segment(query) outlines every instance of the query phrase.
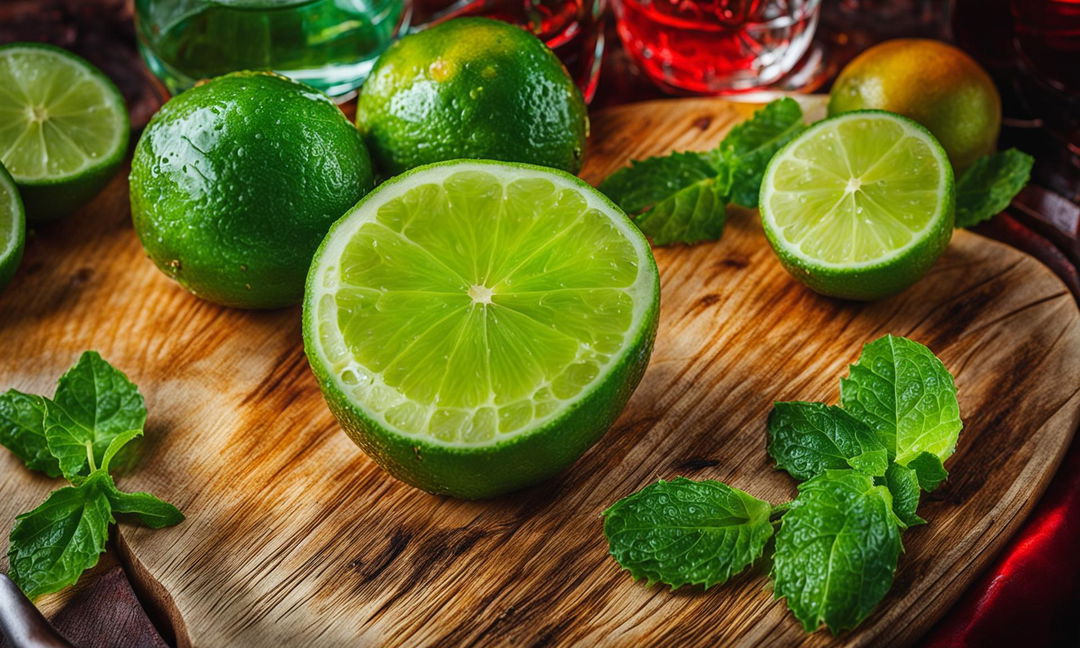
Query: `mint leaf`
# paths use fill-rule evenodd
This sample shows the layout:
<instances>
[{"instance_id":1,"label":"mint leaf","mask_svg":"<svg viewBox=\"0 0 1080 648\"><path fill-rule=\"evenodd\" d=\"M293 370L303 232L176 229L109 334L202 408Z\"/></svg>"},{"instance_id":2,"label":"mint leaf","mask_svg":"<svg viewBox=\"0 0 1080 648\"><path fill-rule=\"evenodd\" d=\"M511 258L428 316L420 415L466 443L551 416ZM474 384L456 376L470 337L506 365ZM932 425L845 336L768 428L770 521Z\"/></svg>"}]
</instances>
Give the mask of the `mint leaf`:
<instances>
[{"instance_id":1,"label":"mint leaf","mask_svg":"<svg viewBox=\"0 0 1080 648\"><path fill-rule=\"evenodd\" d=\"M38 508L19 516L9 538L9 576L30 599L57 591L76 582L84 570L94 566L105 547L109 524L113 521L106 492L107 473L98 472L89 476L81 485L65 487L53 492Z\"/></svg>"},{"instance_id":2,"label":"mint leaf","mask_svg":"<svg viewBox=\"0 0 1080 648\"><path fill-rule=\"evenodd\" d=\"M941 459L937 456L929 452L922 452L906 464L915 472L920 487L928 492L935 490L948 476L948 473L943 466Z\"/></svg>"},{"instance_id":3,"label":"mint leaf","mask_svg":"<svg viewBox=\"0 0 1080 648\"><path fill-rule=\"evenodd\" d=\"M677 242L686 243L717 239L722 233L725 217L729 177L726 167L713 167L702 153L678 152L666 156L631 162L631 166L618 170L602 182L598 188L629 215L655 245L664 245Z\"/></svg>"},{"instance_id":4,"label":"mint leaf","mask_svg":"<svg viewBox=\"0 0 1080 648\"><path fill-rule=\"evenodd\" d=\"M752 118L732 128L716 150L711 155L713 165L719 167L722 161L732 168L732 182L731 199L737 204L750 208L757 207L761 184L768 162L777 151L806 128L802 121L803 116L800 106L795 100L786 97L772 102L755 112Z\"/></svg>"},{"instance_id":5,"label":"mint leaf","mask_svg":"<svg viewBox=\"0 0 1080 648\"><path fill-rule=\"evenodd\" d=\"M105 484L106 494L113 511L117 513L134 514L145 525L154 529L175 525L185 520L183 513L174 506L146 492L124 492L119 490L111 476Z\"/></svg>"},{"instance_id":6,"label":"mint leaf","mask_svg":"<svg viewBox=\"0 0 1080 648\"><path fill-rule=\"evenodd\" d=\"M891 462L884 476L884 483L892 495L892 505L893 511L906 528L912 526L926 523L927 522L916 514L920 498L920 484L914 469Z\"/></svg>"},{"instance_id":7,"label":"mint leaf","mask_svg":"<svg viewBox=\"0 0 1080 648\"><path fill-rule=\"evenodd\" d=\"M871 427L880 437L896 462L905 465L922 452L933 453L942 463L953 453L962 425L953 377L938 358L926 347L906 338L887 335L864 346L858 361L850 367L849 377L841 379L841 401L845 410Z\"/></svg>"},{"instance_id":8,"label":"mint leaf","mask_svg":"<svg viewBox=\"0 0 1080 648\"><path fill-rule=\"evenodd\" d=\"M45 431L50 452L57 458L62 472L68 479L75 479L91 472L101 465L111 442L118 436L134 432L131 437L141 435L147 414L143 398L134 384L121 372L114 368L93 351L86 351L77 364L60 378L55 396L47 408Z\"/></svg>"},{"instance_id":9,"label":"mint leaf","mask_svg":"<svg viewBox=\"0 0 1080 648\"><path fill-rule=\"evenodd\" d=\"M636 214L645 211L679 191L703 180L714 178L717 174L717 170L702 153L688 152L676 152L665 156L650 157L644 160L631 161L630 166L615 171L599 185L598 189L607 196L628 214Z\"/></svg>"},{"instance_id":10,"label":"mint leaf","mask_svg":"<svg viewBox=\"0 0 1080 648\"><path fill-rule=\"evenodd\" d=\"M26 394L12 389L0 395L0 444L6 447L18 457L29 469L41 471L53 478L61 475L57 461L49 451L45 434L46 401L42 396Z\"/></svg>"},{"instance_id":11,"label":"mint leaf","mask_svg":"<svg viewBox=\"0 0 1080 648\"><path fill-rule=\"evenodd\" d=\"M776 598L786 598L789 607L808 633L825 623L834 633L853 628L866 618L890 588L901 547L899 528L891 508L892 498L886 486L875 486L872 478L852 470L830 470L799 486L799 494L783 518L776 536L773 575Z\"/></svg>"},{"instance_id":12,"label":"mint leaf","mask_svg":"<svg viewBox=\"0 0 1080 648\"><path fill-rule=\"evenodd\" d=\"M674 589L687 584L709 586L722 583L754 562L761 554L773 530L769 520L771 508L768 503L717 481L694 481L680 477L670 482L660 481L618 501L604 512L604 528L613 558L637 579L645 578L650 585L656 582L668 584Z\"/></svg>"},{"instance_id":13,"label":"mint leaf","mask_svg":"<svg viewBox=\"0 0 1080 648\"><path fill-rule=\"evenodd\" d=\"M656 245L661 246L676 243L692 244L698 242L716 240L721 237L726 220L727 187L718 184L719 180L710 178L694 184L674 194L634 220L643 233Z\"/></svg>"},{"instance_id":14,"label":"mint leaf","mask_svg":"<svg viewBox=\"0 0 1080 648\"><path fill-rule=\"evenodd\" d=\"M776 461L777 467L786 471L795 479L808 480L829 469L855 468L871 476L884 475L888 464L886 448L875 432L862 422L838 407L812 402L776 402L768 420L768 453Z\"/></svg>"},{"instance_id":15,"label":"mint leaf","mask_svg":"<svg viewBox=\"0 0 1080 648\"><path fill-rule=\"evenodd\" d=\"M1010 149L981 157L961 175L956 186L956 227L970 227L987 220L1004 210L1029 181L1034 158L1015 149Z\"/></svg>"}]
</instances>

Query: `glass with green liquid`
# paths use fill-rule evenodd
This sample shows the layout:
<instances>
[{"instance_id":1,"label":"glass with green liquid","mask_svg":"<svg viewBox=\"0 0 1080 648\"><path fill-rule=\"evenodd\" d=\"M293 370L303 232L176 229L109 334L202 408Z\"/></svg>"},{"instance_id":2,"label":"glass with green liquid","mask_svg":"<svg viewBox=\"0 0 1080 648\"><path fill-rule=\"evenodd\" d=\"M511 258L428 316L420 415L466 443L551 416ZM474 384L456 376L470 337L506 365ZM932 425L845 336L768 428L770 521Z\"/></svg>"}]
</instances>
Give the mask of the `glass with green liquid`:
<instances>
[{"instance_id":1,"label":"glass with green liquid","mask_svg":"<svg viewBox=\"0 0 1080 648\"><path fill-rule=\"evenodd\" d=\"M135 0L138 38L140 50L149 67L174 94L194 85L197 81L237 70L272 70L308 84L336 97L347 95L360 85L377 58L396 36L409 26L410 0Z\"/></svg>"}]
</instances>

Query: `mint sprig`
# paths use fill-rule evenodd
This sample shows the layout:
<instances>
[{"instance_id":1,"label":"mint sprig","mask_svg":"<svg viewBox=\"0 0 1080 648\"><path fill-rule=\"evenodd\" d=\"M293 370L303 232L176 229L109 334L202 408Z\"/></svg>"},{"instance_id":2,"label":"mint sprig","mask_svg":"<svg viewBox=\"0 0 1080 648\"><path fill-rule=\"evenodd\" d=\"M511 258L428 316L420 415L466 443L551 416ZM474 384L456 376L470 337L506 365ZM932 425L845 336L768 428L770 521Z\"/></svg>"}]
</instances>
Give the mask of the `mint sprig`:
<instances>
[{"instance_id":1,"label":"mint sprig","mask_svg":"<svg viewBox=\"0 0 1080 648\"><path fill-rule=\"evenodd\" d=\"M606 511L604 528L613 558L636 577L677 587L688 584L709 586L723 582L762 557L778 515L780 527L775 536L772 575L776 596L783 599L809 633L823 624L835 633L861 624L890 589L901 547L900 532L925 522L917 513L921 492L935 489L947 475L942 463L953 453L962 426L953 378L928 348L908 339L888 335L865 345L849 376L841 381L842 407L806 402L777 402L768 420L768 451L780 468L802 481L796 500L770 508L768 503L716 481L692 481L684 478L653 484L615 503Z\"/></svg>"},{"instance_id":2,"label":"mint sprig","mask_svg":"<svg viewBox=\"0 0 1080 648\"><path fill-rule=\"evenodd\" d=\"M980 158L960 176L956 186L956 227L971 227L989 219L1007 208L1013 198L1022 190L1029 180L1034 161L1032 157L1015 149L1007 149Z\"/></svg>"},{"instance_id":3,"label":"mint sprig","mask_svg":"<svg viewBox=\"0 0 1080 648\"><path fill-rule=\"evenodd\" d=\"M803 129L801 108L793 99L783 98L772 102L756 112L750 119L733 128L716 149L704 152L678 152L631 162L630 166L618 170L601 182L598 188L629 215L656 246L677 243L691 244L720 238L726 219L726 207L729 202L754 208L767 163L774 153Z\"/></svg>"},{"instance_id":4,"label":"mint sprig","mask_svg":"<svg viewBox=\"0 0 1080 648\"><path fill-rule=\"evenodd\" d=\"M53 400L12 390L0 396L0 441L30 467L55 478L62 473L72 485L54 491L39 507L18 517L9 537L9 577L32 599L75 583L83 572L96 564L105 547L109 525L115 521L113 513L131 513L152 529L183 522L184 516L177 508L147 493L126 493L118 488L109 472L111 463L130 441L142 435L147 414L142 395L124 374L107 363L96 352L88 351L59 381Z\"/></svg>"}]
</instances>

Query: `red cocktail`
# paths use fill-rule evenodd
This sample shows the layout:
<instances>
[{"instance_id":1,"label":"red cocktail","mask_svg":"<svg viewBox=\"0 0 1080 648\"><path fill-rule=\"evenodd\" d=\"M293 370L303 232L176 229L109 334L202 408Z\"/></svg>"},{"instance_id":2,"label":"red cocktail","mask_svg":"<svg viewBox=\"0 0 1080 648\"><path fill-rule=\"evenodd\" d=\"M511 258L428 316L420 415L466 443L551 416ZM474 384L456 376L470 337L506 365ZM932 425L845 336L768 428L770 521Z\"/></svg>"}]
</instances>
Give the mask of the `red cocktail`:
<instances>
[{"instance_id":1,"label":"red cocktail","mask_svg":"<svg viewBox=\"0 0 1080 648\"><path fill-rule=\"evenodd\" d=\"M792 69L807 50L816 27L820 0L616 0L618 32L626 48L646 74L656 82L670 89L707 94L716 94L751 91L770 84Z\"/></svg>"}]
</instances>

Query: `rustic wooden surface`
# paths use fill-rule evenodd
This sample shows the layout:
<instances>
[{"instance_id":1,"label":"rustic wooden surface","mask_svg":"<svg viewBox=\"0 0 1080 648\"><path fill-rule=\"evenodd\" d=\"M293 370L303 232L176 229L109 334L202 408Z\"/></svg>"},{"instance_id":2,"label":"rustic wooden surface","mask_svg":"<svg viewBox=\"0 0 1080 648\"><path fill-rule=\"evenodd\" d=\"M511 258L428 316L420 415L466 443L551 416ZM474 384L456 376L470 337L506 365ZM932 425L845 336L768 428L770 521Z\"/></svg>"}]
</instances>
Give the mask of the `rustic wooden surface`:
<instances>
[{"instance_id":1,"label":"rustic wooden surface","mask_svg":"<svg viewBox=\"0 0 1080 648\"><path fill-rule=\"evenodd\" d=\"M50 393L55 379L86 348L96 348L140 385L151 411L139 467L121 486L149 490L180 506L190 519L176 528L154 531L123 525L121 545L143 591L156 588L157 607L170 613L180 645L213 646L458 645L901 645L913 641L940 616L1022 521L1053 473L1080 416L1080 314L1063 284L1036 260L1003 245L961 230L926 280L897 297L866 306L821 298L800 287L777 265L751 212L735 211L720 243L657 250L663 290L660 330L650 369L623 416L599 445L558 479L491 502L464 502L422 494L386 476L345 437L325 408L302 352L297 308L260 314L220 308L190 296L150 265L130 228L125 179L119 175L103 195L75 218L41 228L29 244L23 269L0 298L0 386ZM931 523L904 534L906 548L891 594L859 631L836 639L823 632L805 636L782 602L773 601L762 568L706 593L649 588L631 581L607 556L599 514L609 503L661 477L716 478L777 503L793 496L794 482L771 468L764 447L764 421L773 400L836 400L838 380L863 343L887 333L910 336L932 347L956 376L966 428L950 467L953 477L919 509ZM714 100L682 100L625 106L594 117L594 147L584 176L594 182L632 157L710 146L751 109ZM0 453L0 527L8 529L15 514L36 505L55 483L29 474L7 453Z\"/></svg>"}]
</instances>

